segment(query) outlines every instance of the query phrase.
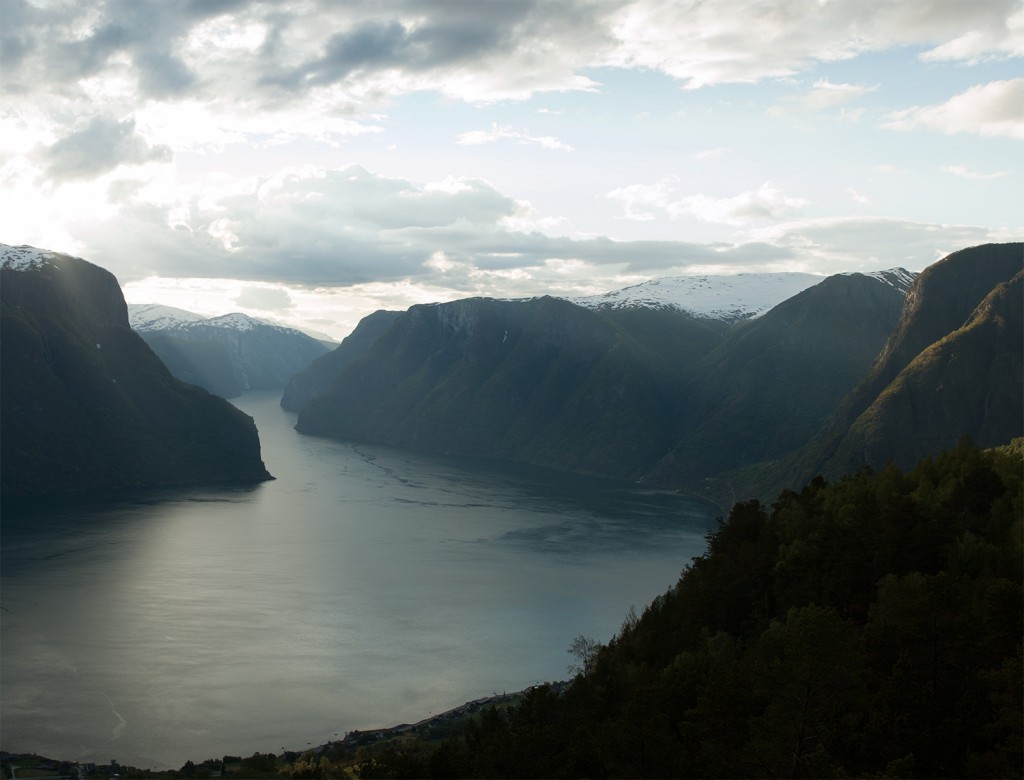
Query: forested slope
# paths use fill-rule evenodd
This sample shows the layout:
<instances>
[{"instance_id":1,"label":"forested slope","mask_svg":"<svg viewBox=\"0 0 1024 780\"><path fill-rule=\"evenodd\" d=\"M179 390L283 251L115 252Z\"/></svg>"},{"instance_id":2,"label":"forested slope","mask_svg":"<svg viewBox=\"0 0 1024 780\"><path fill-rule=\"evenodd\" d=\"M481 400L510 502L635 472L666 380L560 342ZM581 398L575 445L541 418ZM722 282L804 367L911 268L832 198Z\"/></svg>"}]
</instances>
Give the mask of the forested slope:
<instances>
[{"instance_id":1,"label":"forested slope","mask_svg":"<svg viewBox=\"0 0 1024 780\"><path fill-rule=\"evenodd\" d=\"M562 696L539 688L506 716L495 711L438 747L392 748L362 757L361 777L1020 777L1022 773L1022 512L1021 440L999 451L982 451L965 442L905 473L891 466L875 474L866 470L830 485L818 478L798 494L784 491L770 508L755 501L738 504L710 537L708 553L690 562L678 583L636 617L628 617L618 635L594 654L583 652L581 673Z\"/></svg>"}]
</instances>

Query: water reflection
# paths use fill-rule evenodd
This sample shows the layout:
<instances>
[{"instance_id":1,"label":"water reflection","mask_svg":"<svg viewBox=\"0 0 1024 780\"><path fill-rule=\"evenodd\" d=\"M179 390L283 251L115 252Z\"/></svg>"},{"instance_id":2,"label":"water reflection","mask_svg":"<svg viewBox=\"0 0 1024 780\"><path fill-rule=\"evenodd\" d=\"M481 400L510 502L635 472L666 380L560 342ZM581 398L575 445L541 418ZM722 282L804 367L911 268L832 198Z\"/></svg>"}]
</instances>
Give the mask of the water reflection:
<instances>
[{"instance_id":1,"label":"water reflection","mask_svg":"<svg viewBox=\"0 0 1024 780\"><path fill-rule=\"evenodd\" d=\"M4 749L39 751L64 758L178 768L185 760L301 746L347 730L412 721L484 694L564 677L569 643L579 633L606 639L616 630L630 604L641 606L669 586L692 556L701 553L711 514L705 505L682 497L581 478L561 478L542 471L442 459L299 436L291 429L294 419L266 395L243 398L238 404L257 419L268 467L278 480L253 487L151 491L30 503L10 502L3 506L1 683Z\"/></svg>"}]
</instances>

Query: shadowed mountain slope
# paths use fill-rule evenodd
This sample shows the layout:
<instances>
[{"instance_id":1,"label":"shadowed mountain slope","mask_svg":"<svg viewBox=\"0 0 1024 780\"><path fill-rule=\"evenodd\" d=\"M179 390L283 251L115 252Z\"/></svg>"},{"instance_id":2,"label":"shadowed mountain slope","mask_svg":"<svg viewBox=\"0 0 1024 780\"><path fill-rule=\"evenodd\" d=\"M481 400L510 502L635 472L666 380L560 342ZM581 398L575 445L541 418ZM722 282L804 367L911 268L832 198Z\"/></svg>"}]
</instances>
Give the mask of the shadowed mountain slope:
<instances>
[{"instance_id":1,"label":"shadowed mountain slope","mask_svg":"<svg viewBox=\"0 0 1024 780\"><path fill-rule=\"evenodd\" d=\"M977 245L951 254L924 270L909 290L898 324L869 372L844 400L824 427L781 472L776 486L804 483L818 472L834 476L863 464L881 465L888 459L909 463L967 435L997 445L1020 435L1022 406L1012 398L1021 398L1020 375L1013 372L1021 353L1013 357L1014 341L1008 330L996 326L996 322L1019 321L1022 300L1010 293L978 311L987 298L1024 269L1024 243ZM982 318L968 337L950 338L940 352L932 353L907 376L900 380L900 392L886 390L925 352L970 324L977 315ZM913 415L881 410L889 403L907 404L912 397L919 408ZM848 439L859 417L876 404L871 420L889 420L881 429L867 420L857 426L860 432ZM989 407L990 412L953 413L953 406ZM964 365L973 365L980 373L943 374L940 365L955 373ZM925 407L946 403L950 412L940 414ZM991 412L997 407L1006 410L996 423ZM880 437L864 436L869 429L877 431ZM917 439L917 444L896 443L900 440ZM903 430L896 431L896 420L903 420ZM1006 432L1001 439L993 433L1000 428ZM985 398L1003 398L991 405ZM940 418L950 427L941 430ZM988 325L984 325L987 316L995 319ZM927 418L932 424L921 427ZM910 387L917 390L907 396Z\"/></svg>"},{"instance_id":2,"label":"shadowed mountain slope","mask_svg":"<svg viewBox=\"0 0 1024 780\"><path fill-rule=\"evenodd\" d=\"M261 460L258 435L253 420L222 399L174 379L156 355L129 326L126 306L116 279L106 270L80 259L25 247L0 246L0 296L2 307L0 380L3 390L0 400L0 461L2 465L0 489L5 495L50 493L111 488L227 482L257 482L270 478Z\"/></svg>"},{"instance_id":3,"label":"shadowed mountain slope","mask_svg":"<svg viewBox=\"0 0 1024 780\"><path fill-rule=\"evenodd\" d=\"M234 397L250 390L274 390L283 388L292 377L330 349L323 342L297 330L236 313L207 318L180 309L150 304L133 304L128 307L131 325L150 345L177 378L193 383L223 397Z\"/></svg>"},{"instance_id":4,"label":"shadowed mountain slope","mask_svg":"<svg viewBox=\"0 0 1024 780\"><path fill-rule=\"evenodd\" d=\"M281 407L298 412L312 399L327 392L338 378L345 367L368 350L373 344L404 312L378 310L362 319L351 333L333 350L315 360L303 370L295 374L287 383L281 401Z\"/></svg>"},{"instance_id":5,"label":"shadowed mountain slope","mask_svg":"<svg viewBox=\"0 0 1024 780\"><path fill-rule=\"evenodd\" d=\"M953 447L961 436L968 435L981 447L994 447L1024 434L1024 321L1021 302L1024 298L1024 272L1017 273L1010 282L996 285L964 325L925 348L896 377L853 424L824 469L829 473L845 473L865 464L879 469L889 460L904 468L939 450Z\"/></svg>"},{"instance_id":6,"label":"shadowed mountain slope","mask_svg":"<svg viewBox=\"0 0 1024 780\"><path fill-rule=\"evenodd\" d=\"M869 368L898 320L909 275L893 273L886 275L844 274L832 276L770 309L765 315L733 327L715 349L697 363L685 391L686 419L678 444L655 472L656 481L691 483L733 468L783 457L806 443Z\"/></svg>"},{"instance_id":7,"label":"shadowed mountain slope","mask_svg":"<svg viewBox=\"0 0 1024 780\"><path fill-rule=\"evenodd\" d=\"M673 310L592 311L559 299L545 297L524 301L472 299L443 304L414 306L357 359L347 365L330 391L305 405L295 427L301 432L378 442L430 452L488 456L619 477L638 477L671 447L676 416L676 391L689 365L719 342L720 328Z\"/></svg>"}]
</instances>

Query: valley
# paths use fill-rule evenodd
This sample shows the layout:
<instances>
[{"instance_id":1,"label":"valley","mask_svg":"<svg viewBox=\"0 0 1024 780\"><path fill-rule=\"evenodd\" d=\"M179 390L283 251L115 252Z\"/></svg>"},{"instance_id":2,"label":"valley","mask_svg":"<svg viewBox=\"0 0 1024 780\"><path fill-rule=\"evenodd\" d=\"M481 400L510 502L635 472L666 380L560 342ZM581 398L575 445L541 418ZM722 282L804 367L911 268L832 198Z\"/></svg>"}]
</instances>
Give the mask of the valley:
<instances>
[{"instance_id":1,"label":"valley","mask_svg":"<svg viewBox=\"0 0 1024 780\"><path fill-rule=\"evenodd\" d=\"M321 345L294 364L296 348L247 345L264 359L272 389L248 390L228 402L174 376L132 329L114 277L83 260L27 247L3 247L3 697L4 746L99 766L112 753L126 766L171 770L204 755L241 755L232 772L295 773L307 759L288 745L318 745L368 777L404 761L483 767L465 752L465 739L496 740L524 713L569 711L582 724L598 668L622 685L634 652L662 665L666 659L636 638L691 619L733 636L769 634L774 599L835 632L861 631L887 577L942 576L953 565L962 590L1020 591L1005 563L1012 544L1022 406L1021 286L1024 244L962 249L916 275L899 270L870 274L757 278L733 307L721 301L737 280L670 280L583 302L547 297L517 300L468 299L370 315L332 352ZM221 319L219 343L202 330L206 375L240 376L227 347L248 332L299 339L235 314ZM633 760L585 741L587 761L566 744L543 760L574 775ZM871 553L871 575L848 581L815 556L839 538L846 557ZM362 759L340 735L374 723L408 723ZM148 307L152 333L209 325L213 320ZM589 647L576 684L552 694L545 683L566 678L567 649ZM761 569L750 604L728 586ZM750 533L735 561L722 564L715 551ZM635 702L652 729L665 736L658 706ZM703 576L714 584L705 606L685 594ZM1005 767L998 739L972 760ZM849 747L824 740L832 759L858 766ZM631 721L613 707L603 728L626 734ZM506 706L506 714L469 713L459 701ZM996 632L989 673L1004 659L1006 635ZM832 538L800 519L823 510ZM827 509L833 499L862 507L852 528L848 510ZM838 618L808 612L807 598L836 610ZM666 643L712 654L671 631ZM655 774L685 770L667 753ZM703 771L719 759L708 753L684 772ZM804 583L802 571L825 565L821 579ZM441 712L461 712L458 729L449 728ZM669 683L648 669L652 691ZM783 579L762 593L768 570ZM983 608L1002 616L1002 595ZM506 691L527 691L508 707Z\"/></svg>"}]
</instances>

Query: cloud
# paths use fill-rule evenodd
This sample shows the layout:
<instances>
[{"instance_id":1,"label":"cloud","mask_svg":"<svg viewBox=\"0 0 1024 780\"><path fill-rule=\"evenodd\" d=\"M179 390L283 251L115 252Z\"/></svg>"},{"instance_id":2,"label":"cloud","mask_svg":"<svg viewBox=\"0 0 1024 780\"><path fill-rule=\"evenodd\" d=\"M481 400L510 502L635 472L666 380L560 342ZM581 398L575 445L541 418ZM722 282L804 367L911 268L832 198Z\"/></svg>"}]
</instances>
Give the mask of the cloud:
<instances>
[{"instance_id":1,"label":"cloud","mask_svg":"<svg viewBox=\"0 0 1024 780\"><path fill-rule=\"evenodd\" d=\"M912 108L892 113L883 127L907 131L922 127L938 130L946 134L973 133L989 137L1003 136L1024 139L1024 77L976 85L938 105Z\"/></svg>"},{"instance_id":2,"label":"cloud","mask_svg":"<svg viewBox=\"0 0 1024 780\"><path fill-rule=\"evenodd\" d=\"M720 83L754 83L763 79L790 76L819 63L846 60L865 52L906 45L937 44L936 50L961 38L966 30L976 31L979 36L995 35L1000 41L1019 14L1017 0L989 0L983 3L949 2L945 0L894 3L887 0L866 0L856 3L809 0L776 0L771 3L743 0L726 3L679 2L675 0L624 3L615 16L613 30L619 44L607 58L607 65L659 69L693 89ZM1000 43L995 49L1008 52Z\"/></svg>"},{"instance_id":3,"label":"cloud","mask_svg":"<svg viewBox=\"0 0 1024 780\"><path fill-rule=\"evenodd\" d=\"M670 207L669 211L673 216L686 214L705 221L733 225L746 225L757 222L776 220L798 214L807 201L803 199L788 196L772 182L766 182L757 190L749 190L733 197L715 198L700 194L687 197Z\"/></svg>"},{"instance_id":4,"label":"cloud","mask_svg":"<svg viewBox=\"0 0 1024 780\"><path fill-rule=\"evenodd\" d=\"M947 41L920 55L922 61L962 61L972 65L991 59L1024 56L1024 5L1019 5L1016 11L991 20L983 27L972 28L951 40Z\"/></svg>"},{"instance_id":5,"label":"cloud","mask_svg":"<svg viewBox=\"0 0 1024 780\"><path fill-rule=\"evenodd\" d=\"M295 305L287 290L274 286L250 286L246 287L234 298L234 302L244 308L272 312L280 312L292 309Z\"/></svg>"},{"instance_id":6,"label":"cloud","mask_svg":"<svg viewBox=\"0 0 1024 780\"><path fill-rule=\"evenodd\" d=\"M508 295L519 289L535 295L549 285L562 289L593 285L595 276L702 265L784 260L790 253L767 246L713 245L674 241L615 241L602 237L575 239L516 229L530 206L507 197L482 180L452 178L424 185L374 174L357 166L326 170L312 167L289 169L267 179L213 181L181 203L147 201L143 190L122 204L115 223L91 219L75 226L85 256L100 257L123 282L154 276L233 279L329 287L412 281L464 292ZM571 280L564 271L577 261L590 270Z\"/></svg>"},{"instance_id":7,"label":"cloud","mask_svg":"<svg viewBox=\"0 0 1024 780\"><path fill-rule=\"evenodd\" d=\"M61 92L65 98L86 99L91 80L120 81L119 94L103 94L104 101L115 101L118 112L147 99L175 101L186 98L226 106L244 106L256 110L303 104L309 97L329 98L336 108L360 112L369 101L429 89L475 103L528 97L536 92L595 89L597 84L577 71L587 66L593 53L613 45L605 19L614 7L585 0L546 3L523 0L476 4L470 14L449 4L402 0L386 3L337 3L330 0L283 0L279 2L147 3L117 0L89 4L57 2L37 7L22 0L4 0L3 47L6 88L30 94Z\"/></svg>"},{"instance_id":8,"label":"cloud","mask_svg":"<svg viewBox=\"0 0 1024 780\"><path fill-rule=\"evenodd\" d=\"M992 242L1019 240L1011 230L997 230L978 226L923 223L900 219L877 217L830 217L792 221L749 231L748 237L791 252L808 269L832 269L832 271L875 270L900 266L914 271L921 270L950 253L966 247Z\"/></svg>"},{"instance_id":9,"label":"cloud","mask_svg":"<svg viewBox=\"0 0 1024 780\"><path fill-rule=\"evenodd\" d=\"M1012 240L1012 231L867 217L788 220L764 226L746 219L791 209L787 196L769 185L733 198L710 199L731 218L742 222L730 239L706 243L680 240L615 240L602 236L574 238L519 228L522 211L530 208L477 179L452 178L426 183L379 175L356 166L332 169L292 168L272 177L247 179L213 178L178 201L149 200L148 186L129 191L115 214L67 222L73 244L46 245L101 262L130 289L156 289L157 280L188 280L193 289L229 289L222 299L253 311L281 312L312 327L342 336L358 318L377 308L474 296L511 297L590 294L626 286L646 278L693 273L798 270L819 273L903 266L917 271L952 250L989 241ZM682 201L675 180L665 180L662 208ZM333 315L344 327L326 322Z\"/></svg>"},{"instance_id":10,"label":"cloud","mask_svg":"<svg viewBox=\"0 0 1024 780\"><path fill-rule=\"evenodd\" d=\"M819 111L843 105L857 99L878 89L878 85L865 85L845 83L833 83L823 78L815 81L810 90L805 94L790 100L782 105L774 106L768 112L777 115L782 115L798 109L814 111ZM845 109L843 115L854 119L858 118L859 114Z\"/></svg>"},{"instance_id":11,"label":"cloud","mask_svg":"<svg viewBox=\"0 0 1024 780\"><path fill-rule=\"evenodd\" d=\"M1005 177L1009 173L1005 171L1000 171L985 173L973 171L962 165L941 166L941 171L963 178L974 180L988 180Z\"/></svg>"},{"instance_id":12,"label":"cloud","mask_svg":"<svg viewBox=\"0 0 1024 780\"><path fill-rule=\"evenodd\" d=\"M655 219L657 210L664 212L673 219L689 216L705 222L737 226L744 226L759 222L779 220L798 214L801 208L807 204L806 200L789 196L771 182L765 182L756 190L749 190L734 196L718 198L703 194L679 196L679 178L671 176L651 185L635 184L612 190L605 196L622 204L625 219L647 221Z\"/></svg>"},{"instance_id":13,"label":"cloud","mask_svg":"<svg viewBox=\"0 0 1024 780\"><path fill-rule=\"evenodd\" d=\"M30 4L24 0L5 0L2 51L6 94L92 102L94 109L123 115L148 100L176 102L183 99L258 112L300 105L313 98L356 117L388 97L425 90L476 103L527 98L537 93L599 89L590 69L606 66L661 71L690 89L725 83L749 83L795 74L815 66L897 46L931 46L925 58L974 60L988 56L1022 56L1022 12L1016 0L988 0L978 3L925 0L904 3L876 0L855 3L812 0L736 0L725 4L692 0L562 0L556 3L519 0L473 4L472 14L451 3L398 0L384 4L308 0L139 3L128 1ZM827 102L850 99L846 87L820 80L808 99Z\"/></svg>"},{"instance_id":14,"label":"cloud","mask_svg":"<svg viewBox=\"0 0 1024 780\"><path fill-rule=\"evenodd\" d=\"M149 162L169 162L172 158L171 150L165 145L151 146L135 129L135 122L131 118L120 121L110 118L97 116L93 118L85 127L62 138L38 152L45 165L45 172L48 177L60 181L93 178L113 170L122 165L140 165Z\"/></svg>"},{"instance_id":15,"label":"cloud","mask_svg":"<svg viewBox=\"0 0 1024 780\"><path fill-rule=\"evenodd\" d=\"M669 176L653 184L633 184L617 188L607 193L606 197L619 203L623 210L625 219L640 221L651 221L657 217L657 212L670 212L679 198L678 194L680 179L675 176Z\"/></svg>"},{"instance_id":16,"label":"cloud","mask_svg":"<svg viewBox=\"0 0 1024 780\"><path fill-rule=\"evenodd\" d=\"M725 156L730 151L730 147L724 146L705 149L698 152L693 155L694 159L699 160L717 159Z\"/></svg>"},{"instance_id":17,"label":"cloud","mask_svg":"<svg viewBox=\"0 0 1024 780\"><path fill-rule=\"evenodd\" d=\"M552 136L532 136L528 129L516 130L510 127L494 123L489 130L468 131L457 136L457 143L461 145L480 145L492 143L502 140L512 140L520 144L536 144L546 149L572 151L573 147L560 141Z\"/></svg>"}]
</instances>

